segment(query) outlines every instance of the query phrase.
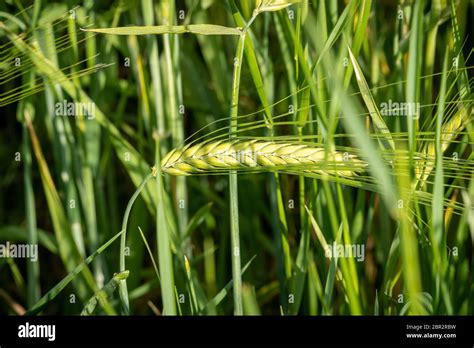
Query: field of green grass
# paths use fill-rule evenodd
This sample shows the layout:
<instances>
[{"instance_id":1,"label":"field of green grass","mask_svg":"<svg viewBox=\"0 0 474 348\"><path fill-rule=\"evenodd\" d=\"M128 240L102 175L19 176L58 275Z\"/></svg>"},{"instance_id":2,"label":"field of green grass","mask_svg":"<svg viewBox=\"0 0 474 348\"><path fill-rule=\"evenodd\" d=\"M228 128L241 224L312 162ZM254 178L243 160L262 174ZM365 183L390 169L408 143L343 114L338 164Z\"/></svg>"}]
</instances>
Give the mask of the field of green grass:
<instances>
[{"instance_id":1,"label":"field of green grass","mask_svg":"<svg viewBox=\"0 0 474 348\"><path fill-rule=\"evenodd\" d=\"M167 0L95 1L5 0L0 5L0 315L356 315L474 315L474 178L473 41L474 1L470 0Z\"/></svg>"}]
</instances>

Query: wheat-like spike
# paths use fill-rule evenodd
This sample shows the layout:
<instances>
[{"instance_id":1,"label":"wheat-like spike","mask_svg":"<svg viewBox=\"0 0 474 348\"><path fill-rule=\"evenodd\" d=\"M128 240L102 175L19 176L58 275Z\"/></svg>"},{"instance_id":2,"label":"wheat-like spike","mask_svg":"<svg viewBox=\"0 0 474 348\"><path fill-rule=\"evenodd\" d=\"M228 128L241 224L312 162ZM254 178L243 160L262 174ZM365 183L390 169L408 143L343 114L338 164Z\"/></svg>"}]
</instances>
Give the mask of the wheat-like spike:
<instances>
[{"instance_id":1,"label":"wheat-like spike","mask_svg":"<svg viewBox=\"0 0 474 348\"><path fill-rule=\"evenodd\" d=\"M441 139L441 151L444 152L448 148L451 143L465 127L468 121L472 120L472 107L461 106L457 113L450 118L449 121L444 124L442 128ZM434 168L434 161L432 164L422 163L416 169L416 174L419 180L421 186L423 186L430 174ZM424 151L427 157L435 158L436 152L436 145L433 141L424 146Z\"/></svg>"},{"instance_id":2,"label":"wheat-like spike","mask_svg":"<svg viewBox=\"0 0 474 348\"><path fill-rule=\"evenodd\" d=\"M280 170L289 169L318 174L349 177L366 170L367 164L359 159L355 155L344 152L335 151L327 154L324 148L309 145L286 142L275 142L255 140L237 140L233 141L216 141L204 143L173 150L164 157L161 163L163 172L174 175L187 175L208 173L251 168L267 170Z\"/></svg>"}]
</instances>

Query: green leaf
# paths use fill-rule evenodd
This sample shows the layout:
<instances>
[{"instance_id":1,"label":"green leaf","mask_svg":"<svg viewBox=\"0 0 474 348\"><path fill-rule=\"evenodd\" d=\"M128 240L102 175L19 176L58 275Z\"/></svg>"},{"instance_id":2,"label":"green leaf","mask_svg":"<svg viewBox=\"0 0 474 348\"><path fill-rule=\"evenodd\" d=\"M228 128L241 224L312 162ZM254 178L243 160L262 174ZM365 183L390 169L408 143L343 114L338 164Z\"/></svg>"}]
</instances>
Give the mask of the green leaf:
<instances>
[{"instance_id":1,"label":"green leaf","mask_svg":"<svg viewBox=\"0 0 474 348\"><path fill-rule=\"evenodd\" d=\"M270 107L266 93L264 87L263 79L259 67L255 50L250 33L245 36L244 47L244 52L254 83L258 95L263 107L265 108L265 112L264 116L267 124L271 126L272 122L272 115L270 111ZM244 26L244 19L240 13L235 3L235 1L231 1L230 4L233 15L235 23L239 26Z\"/></svg>"},{"instance_id":2,"label":"green leaf","mask_svg":"<svg viewBox=\"0 0 474 348\"><path fill-rule=\"evenodd\" d=\"M153 34L157 35L164 34L180 34L189 33L201 35L241 35L241 30L237 28L208 24L189 24L191 25L173 26L164 25L160 26L133 26L125 27L105 28L81 29L82 31L116 35L148 35Z\"/></svg>"},{"instance_id":3,"label":"green leaf","mask_svg":"<svg viewBox=\"0 0 474 348\"><path fill-rule=\"evenodd\" d=\"M67 271L71 272L76 264L80 261L81 257L74 240L64 207L43 154L38 137L29 119L27 119L27 124L30 134L33 150L38 163L41 178L43 186L57 241L59 253ZM91 289L95 289L95 283L91 272L87 268L84 273L84 279ZM78 288L82 295L86 289L78 282Z\"/></svg>"},{"instance_id":4,"label":"green leaf","mask_svg":"<svg viewBox=\"0 0 474 348\"><path fill-rule=\"evenodd\" d=\"M103 307L107 314L115 314L115 312L108 302L103 300L105 300L112 295L119 285L120 281L128 278L129 272L128 270L122 272L116 273L110 281L88 301L81 312L81 316L91 315L94 311L98 303Z\"/></svg>"},{"instance_id":5,"label":"green leaf","mask_svg":"<svg viewBox=\"0 0 474 348\"><path fill-rule=\"evenodd\" d=\"M156 168L156 187L155 192L158 197L156 219L156 235L158 246L158 258L160 277L163 306L163 315L176 315L175 286L173 260L171 248L171 234L169 225L167 221L167 212L165 208L166 204L164 198L165 192L162 174L160 164ZM160 143L158 137L156 140L156 146L157 150L155 153L157 163L161 163L160 152Z\"/></svg>"},{"instance_id":6,"label":"green leaf","mask_svg":"<svg viewBox=\"0 0 474 348\"><path fill-rule=\"evenodd\" d=\"M24 315L34 315L41 311L43 307L47 304L59 294L80 272L86 269L87 265L91 263L96 257L104 252L118 237L124 233L124 231L121 231L114 236L105 243L92 254L74 268L68 275L49 291L29 310Z\"/></svg>"},{"instance_id":7,"label":"green leaf","mask_svg":"<svg viewBox=\"0 0 474 348\"><path fill-rule=\"evenodd\" d=\"M185 236L186 237L190 237L191 233L200 225L209 214L213 204L213 202L209 202L209 203L199 209L190 220L186 229Z\"/></svg>"},{"instance_id":8,"label":"green leaf","mask_svg":"<svg viewBox=\"0 0 474 348\"><path fill-rule=\"evenodd\" d=\"M213 298L207 303L205 307L201 309L200 314L204 314L208 308L215 307L224 299L229 292L230 290L233 286L233 280L230 280L224 287L224 288L219 291L214 298ZM256 255L254 255L244 266L241 271L241 275L243 275L246 271L254 259L255 259Z\"/></svg>"},{"instance_id":9,"label":"green leaf","mask_svg":"<svg viewBox=\"0 0 474 348\"><path fill-rule=\"evenodd\" d=\"M357 81L361 94L366 105L369 111L373 124L375 131L380 134L384 135L383 137L379 137L378 140L381 147L385 150L395 150L395 145L392 136L387 126L382 117L367 83L367 82L357 61L352 53L351 49L348 47L350 58L353 65Z\"/></svg>"}]
</instances>

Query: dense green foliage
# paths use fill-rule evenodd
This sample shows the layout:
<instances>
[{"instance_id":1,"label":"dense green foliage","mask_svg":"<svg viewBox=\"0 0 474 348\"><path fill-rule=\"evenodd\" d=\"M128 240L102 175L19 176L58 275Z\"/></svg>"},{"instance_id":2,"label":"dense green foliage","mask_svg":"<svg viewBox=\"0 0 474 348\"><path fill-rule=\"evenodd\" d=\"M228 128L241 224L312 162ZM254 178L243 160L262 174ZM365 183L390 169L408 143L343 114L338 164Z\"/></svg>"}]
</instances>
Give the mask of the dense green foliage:
<instances>
[{"instance_id":1,"label":"dense green foliage","mask_svg":"<svg viewBox=\"0 0 474 348\"><path fill-rule=\"evenodd\" d=\"M0 132L0 243L39 245L38 261L13 257L0 257L0 314L140 314L213 315L217 314L336 315L474 314L474 182L472 84L472 37L467 34L474 15L474 2L455 0L406 1L162 0L102 1L29 1L6 0L0 4L0 108L3 122ZM211 155L217 143L223 150L256 151L256 144L271 146L244 161L228 153ZM173 173L165 162L184 153L188 155Z\"/></svg>"}]
</instances>

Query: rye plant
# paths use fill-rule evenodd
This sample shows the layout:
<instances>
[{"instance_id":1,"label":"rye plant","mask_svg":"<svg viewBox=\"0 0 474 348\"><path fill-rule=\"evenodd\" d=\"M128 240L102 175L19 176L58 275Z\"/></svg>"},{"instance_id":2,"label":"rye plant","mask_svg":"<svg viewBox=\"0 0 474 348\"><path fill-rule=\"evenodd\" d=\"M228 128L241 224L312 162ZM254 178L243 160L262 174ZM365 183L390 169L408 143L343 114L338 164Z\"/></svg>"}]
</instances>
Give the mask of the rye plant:
<instances>
[{"instance_id":1,"label":"rye plant","mask_svg":"<svg viewBox=\"0 0 474 348\"><path fill-rule=\"evenodd\" d=\"M39 243L62 266L58 284L48 283L48 289L39 288L48 260L26 267L26 286L16 260L1 262L0 267L8 268L15 286L6 287L3 297L10 311L31 314L55 311L60 297L63 304L59 313L94 314L217 314L338 315L472 314L474 224L472 72L472 43L466 33L466 13L474 11L471 3L458 0L384 4L367 0L336 1L274 0L211 2L141 1L138 7L118 0L108 12L88 0L83 7L67 8L61 4L5 5L0 6L0 34L3 40L0 84L9 90L1 95L0 104L8 117L15 111L21 130L20 167L9 167L4 182L15 187L10 178L15 170L23 172L24 208L13 206L10 216L2 216L1 239ZM70 118L55 114L55 105L67 101L95 105L93 118L75 114ZM44 205L48 216L37 214ZM44 186L41 197L36 182Z\"/></svg>"}]
</instances>

